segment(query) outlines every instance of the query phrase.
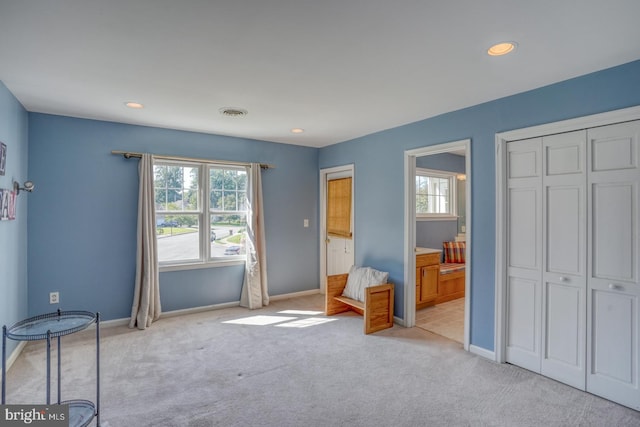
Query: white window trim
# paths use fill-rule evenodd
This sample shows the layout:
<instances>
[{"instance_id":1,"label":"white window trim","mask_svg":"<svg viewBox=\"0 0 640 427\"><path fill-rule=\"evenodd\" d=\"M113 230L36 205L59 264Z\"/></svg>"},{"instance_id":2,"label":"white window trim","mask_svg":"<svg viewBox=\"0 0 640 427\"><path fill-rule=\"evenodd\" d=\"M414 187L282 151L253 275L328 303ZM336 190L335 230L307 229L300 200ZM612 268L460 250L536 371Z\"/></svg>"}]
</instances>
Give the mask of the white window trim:
<instances>
[{"instance_id":1,"label":"white window trim","mask_svg":"<svg viewBox=\"0 0 640 427\"><path fill-rule=\"evenodd\" d=\"M241 170L245 168L234 163L226 164L223 162L218 162L214 163L205 161L199 162L195 160L167 159L155 159L153 165L167 165L183 167L189 166L198 168L198 205L199 209L196 211L179 211L170 215L178 215L182 213L189 214L193 214L197 216L200 230L210 230L211 224L210 218L212 214L209 204L210 185L209 174L210 168L223 168L233 170ZM245 255L230 256L224 257L211 257L210 240L209 233L198 231L199 245L199 259L195 259L168 261L158 261L159 272L177 271L210 268L232 266L245 264L246 260Z\"/></svg>"},{"instance_id":2,"label":"white window trim","mask_svg":"<svg viewBox=\"0 0 640 427\"><path fill-rule=\"evenodd\" d=\"M420 213L416 212L416 221L449 221L458 220L456 200L457 202L457 175L460 173L416 167L415 172L415 176L429 176L449 179L450 183L449 192L450 190L449 203L451 207L451 214Z\"/></svg>"}]
</instances>

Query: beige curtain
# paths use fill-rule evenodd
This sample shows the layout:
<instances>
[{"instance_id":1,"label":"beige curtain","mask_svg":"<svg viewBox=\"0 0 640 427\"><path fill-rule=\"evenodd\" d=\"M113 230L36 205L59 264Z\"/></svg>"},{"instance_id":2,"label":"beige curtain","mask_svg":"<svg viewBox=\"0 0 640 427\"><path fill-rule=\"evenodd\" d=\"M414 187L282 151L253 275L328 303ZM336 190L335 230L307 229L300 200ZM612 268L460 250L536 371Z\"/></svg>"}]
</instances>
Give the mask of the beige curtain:
<instances>
[{"instance_id":1,"label":"beige curtain","mask_svg":"<svg viewBox=\"0 0 640 427\"><path fill-rule=\"evenodd\" d=\"M160 317L161 310L159 288L159 277L157 243L155 231L155 213L153 179L153 157L149 154L143 154L139 164L139 186L137 232L137 246L136 267L135 288L129 328L145 329Z\"/></svg>"},{"instance_id":2,"label":"beige curtain","mask_svg":"<svg viewBox=\"0 0 640 427\"><path fill-rule=\"evenodd\" d=\"M241 293L240 305L252 309L260 308L269 304L266 265L266 250L261 177L261 168L259 163L252 163L247 172L250 178L247 193L248 205L246 251L246 263L244 280Z\"/></svg>"}]
</instances>

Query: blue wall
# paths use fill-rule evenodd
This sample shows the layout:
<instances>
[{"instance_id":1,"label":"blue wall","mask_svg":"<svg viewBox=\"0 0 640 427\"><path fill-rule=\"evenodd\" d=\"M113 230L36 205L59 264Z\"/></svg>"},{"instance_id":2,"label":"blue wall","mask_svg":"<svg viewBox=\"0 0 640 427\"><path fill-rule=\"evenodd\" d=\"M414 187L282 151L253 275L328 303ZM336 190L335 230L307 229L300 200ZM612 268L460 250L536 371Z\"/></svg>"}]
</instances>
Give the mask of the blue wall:
<instances>
[{"instance_id":1,"label":"blue wall","mask_svg":"<svg viewBox=\"0 0 640 427\"><path fill-rule=\"evenodd\" d=\"M422 156L416 158L416 167L437 170L461 173L465 173L465 157L448 153L441 153L437 154L434 154Z\"/></svg>"},{"instance_id":2,"label":"blue wall","mask_svg":"<svg viewBox=\"0 0 640 427\"><path fill-rule=\"evenodd\" d=\"M438 220L436 221L422 220L420 221L416 221L416 227L415 231L416 235L416 246L421 247L437 249L442 249L444 241L453 241L457 233L457 220L450 221Z\"/></svg>"},{"instance_id":3,"label":"blue wall","mask_svg":"<svg viewBox=\"0 0 640 427\"><path fill-rule=\"evenodd\" d=\"M403 264L404 242L404 150L470 138L472 171L472 207L471 344L490 350L494 349L495 225L495 133L633 106L640 104L640 60L631 63L520 94L460 110L324 148L320 151L319 168L325 168L351 163L355 164L355 262L360 265L369 265L390 272L390 280L397 284L395 310L398 316L404 317L404 268Z\"/></svg>"},{"instance_id":4,"label":"blue wall","mask_svg":"<svg viewBox=\"0 0 640 427\"><path fill-rule=\"evenodd\" d=\"M404 150L471 138L472 200L471 344L490 350L494 346L495 168L494 143L495 133L633 106L640 104L640 60L635 62L320 149L321 150L244 139L38 114L27 114L6 88L0 84L0 140L9 145L7 175L0 178L0 187L10 187L12 180L35 180L35 193L18 197L18 220L0 224L0 323L11 323L29 314L51 311L47 294L54 290L61 291L61 308L100 310L106 320L130 316L134 270L137 162L109 154L112 148L184 156L274 163L278 168L264 173L269 285L273 295L318 288L318 169L355 163L355 263L390 271L390 279L397 284L396 314L404 318L404 238ZM239 298L242 266L206 269L161 274L161 296L165 311L233 301ZM303 218L310 218L311 228L302 228ZM28 233L24 219L28 201Z\"/></svg>"},{"instance_id":5,"label":"blue wall","mask_svg":"<svg viewBox=\"0 0 640 427\"><path fill-rule=\"evenodd\" d=\"M28 292L27 271L27 208L30 195L22 193L18 196L16 202L16 221L0 221L0 325L10 325L26 317L28 312L27 299ZM0 177L0 188L11 189L14 180L22 183L29 179L27 168L28 164L28 116L26 111L7 89L4 84L0 81L0 139L7 147L7 153L5 169L5 175ZM16 347L17 343L13 341L8 341L7 346L9 354Z\"/></svg>"},{"instance_id":6,"label":"blue wall","mask_svg":"<svg viewBox=\"0 0 640 427\"><path fill-rule=\"evenodd\" d=\"M29 113L29 168L37 189L30 196L29 223L29 313L34 314L51 311L48 299L49 291L60 291L61 308L100 311L105 320L129 317L131 311L135 265L137 190L137 160L111 154L111 150L124 150L180 156L275 164L276 168L263 172L268 272L270 296L318 288L318 187L317 149L252 140L99 121ZM162 309L166 311L238 301L243 277L243 265L161 273L160 278ZM310 228L303 228L304 218L310 219Z\"/></svg>"}]
</instances>

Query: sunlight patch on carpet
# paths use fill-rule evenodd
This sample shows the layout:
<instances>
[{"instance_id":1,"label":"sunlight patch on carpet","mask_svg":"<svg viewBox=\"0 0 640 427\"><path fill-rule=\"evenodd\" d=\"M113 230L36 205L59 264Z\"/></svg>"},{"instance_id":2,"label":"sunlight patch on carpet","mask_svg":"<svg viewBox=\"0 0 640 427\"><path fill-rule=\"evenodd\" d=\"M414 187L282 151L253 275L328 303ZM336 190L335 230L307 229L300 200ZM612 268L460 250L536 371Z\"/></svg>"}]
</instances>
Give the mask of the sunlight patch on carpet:
<instances>
[{"instance_id":1,"label":"sunlight patch on carpet","mask_svg":"<svg viewBox=\"0 0 640 427\"><path fill-rule=\"evenodd\" d=\"M286 310L282 311L279 311L278 314L289 314L306 315L315 316L323 313L322 311L318 311L300 310Z\"/></svg>"},{"instance_id":2,"label":"sunlight patch on carpet","mask_svg":"<svg viewBox=\"0 0 640 427\"><path fill-rule=\"evenodd\" d=\"M339 319L317 318L307 318L305 319L301 319L290 322L274 325L277 327L307 328L306 327L314 326L338 320Z\"/></svg>"},{"instance_id":3,"label":"sunlight patch on carpet","mask_svg":"<svg viewBox=\"0 0 640 427\"><path fill-rule=\"evenodd\" d=\"M287 321L298 319L296 317L272 316L258 315L254 316L222 322L223 323L232 324L255 325L264 326Z\"/></svg>"}]
</instances>

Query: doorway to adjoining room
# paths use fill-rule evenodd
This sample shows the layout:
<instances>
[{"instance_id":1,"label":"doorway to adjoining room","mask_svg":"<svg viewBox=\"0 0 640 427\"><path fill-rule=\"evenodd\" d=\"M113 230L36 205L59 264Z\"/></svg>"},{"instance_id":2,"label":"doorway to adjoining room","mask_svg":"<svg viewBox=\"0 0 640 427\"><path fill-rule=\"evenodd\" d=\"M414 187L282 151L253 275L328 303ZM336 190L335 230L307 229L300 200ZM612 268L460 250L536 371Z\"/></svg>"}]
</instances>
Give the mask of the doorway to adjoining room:
<instances>
[{"instance_id":1,"label":"doorway to adjoining room","mask_svg":"<svg viewBox=\"0 0 640 427\"><path fill-rule=\"evenodd\" d=\"M406 254L407 282L407 292L412 298L405 298L405 304L407 326L415 326L458 342L468 349L468 277L470 273L468 259L469 216L470 198L468 193L470 165L469 158L469 141L460 141L411 151L407 153L407 202L406 211L409 225L405 241L407 245Z\"/></svg>"}]
</instances>

